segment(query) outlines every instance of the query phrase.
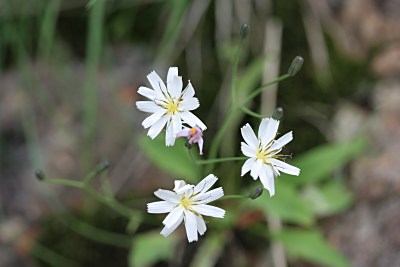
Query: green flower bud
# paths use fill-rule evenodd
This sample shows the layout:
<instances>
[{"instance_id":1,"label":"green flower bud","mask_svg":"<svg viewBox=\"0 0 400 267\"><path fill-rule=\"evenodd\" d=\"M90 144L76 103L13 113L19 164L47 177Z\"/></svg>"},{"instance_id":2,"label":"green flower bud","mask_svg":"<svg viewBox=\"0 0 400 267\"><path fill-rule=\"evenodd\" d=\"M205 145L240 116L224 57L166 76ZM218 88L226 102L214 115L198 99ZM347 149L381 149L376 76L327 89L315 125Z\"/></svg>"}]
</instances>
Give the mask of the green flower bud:
<instances>
[{"instance_id":1,"label":"green flower bud","mask_svg":"<svg viewBox=\"0 0 400 267\"><path fill-rule=\"evenodd\" d=\"M46 177L42 170L36 170L35 173L36 178L40 181L43 181Z\"/></svg>"},{"instance_id":2,"label":"green flower bud","mask_svg":"<svg viewBox=\"0 0 400 267\"><path fill-rule=\"evenodd\" d=\"M240 37L242 40L246 38L250 30L250 28L248 24L245 23L241 25L240 30Z\"/></svg>"},{"instance_id":3,"label":"green flower bud","mask_svg":"<svg viewBox=\"0 0 400 267\"><path fill-rule=\"evenodd\" d=\"M279 107L275 109L273 114L272 117L273 118L276 120L280 120L283 116L284 112L282 107Z\"/></svg>"},{"instance_id":4,"label":"green flower bud","mask_svg":"<svg viewBox=\"0 0 400 267\"><path fill-rule=\"evenodd\" d=\"M101 173L107 169L108 169L110 164L109 161L105 160L104 160L99 164L97 165L95 171L96 175Z\"/></svg>"},{"instance_id":5,"label":"green flower bud","mask_svg":"<svg viewBox=\"0 0 400 267\"><path fill-rule=\"evenodd\" d=\"M262 187L258 187L256 188L249 194L249 198L253 200L261 196L263 192L263 188Z\"/></svg>"},{"instance_id":6,"label":"green flower bud","mask_svg":"<svg viewBox=\"0 0 400 267\"><path fill-rule=\"evenodd\" d=\"M288 71L288 74L292 77L294 76L301 70L304 60L301 56L296 56L292 62Z\"/></svg>"}]
</instances>

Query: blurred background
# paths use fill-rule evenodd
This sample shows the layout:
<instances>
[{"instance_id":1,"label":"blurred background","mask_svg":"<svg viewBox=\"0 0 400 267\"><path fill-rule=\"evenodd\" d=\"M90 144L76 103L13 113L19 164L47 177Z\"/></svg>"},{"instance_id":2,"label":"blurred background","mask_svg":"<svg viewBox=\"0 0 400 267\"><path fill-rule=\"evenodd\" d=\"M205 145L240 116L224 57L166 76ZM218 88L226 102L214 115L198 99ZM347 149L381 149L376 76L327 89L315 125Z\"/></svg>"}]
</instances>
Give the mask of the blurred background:
<instances>
[{"instance_id":1,"label":"blurred background","mask_svg":"<svg viewBox=\"0 0 400 267\"><path fill-rule=\"evenodd\" d=\"M41 266L270 266L278 267L337 266L375 267L400 266L400 157L400 0L304 0L290 1L268 0L87 0L0 0L0 267ZM178 66L184 81L191 80L201 104L196 114L209 126L204 135L206 155L212 139L228 110L233 56L240 44L242 53L239 66L238 87L243 94L287 72L293 58L298 55L304 58L303 68L296 76L270 88L249 107L269 117L277 105L285 110L280 132L294 131L294 139L287 150L293 157L292 163L303 170L299 177L282 176L277 179L277 195L271 199L267 196L251 206L236 207L234 202L225 204L225 210L236 209L228 224L212 225L199 242L188 245L183 230L167 239L159 235L162 217L141 216L126 219L82 190L39 182L34 172L41 169L48 177L80 180L104 159L110 161L108 170L93 180L93 187L100 193L108 177L110 183L108 190L122 203L144 214L147 202L155 200L152 193L159 188L171 188L173 179L194 174L191 167L176 165L175 159L182 146L163 152L149 142L141 123L146 115L136 110L134 103L140 98L136 91L140 85L150 86L145 76L154 69L164 79L169 66ZM219 156L241 155L239 128L247 120L255 126L260 122L250 117L240 117L227 138L238 145L222 147ZM221 165L214 171L221 181L228 176L239 176L241 167L231 164L228 172ZM251 28L246 38L240 42L239 31L244 22ZM244 176L242 184L250 184L252 179Z\"/></svg>"}]
</instances>

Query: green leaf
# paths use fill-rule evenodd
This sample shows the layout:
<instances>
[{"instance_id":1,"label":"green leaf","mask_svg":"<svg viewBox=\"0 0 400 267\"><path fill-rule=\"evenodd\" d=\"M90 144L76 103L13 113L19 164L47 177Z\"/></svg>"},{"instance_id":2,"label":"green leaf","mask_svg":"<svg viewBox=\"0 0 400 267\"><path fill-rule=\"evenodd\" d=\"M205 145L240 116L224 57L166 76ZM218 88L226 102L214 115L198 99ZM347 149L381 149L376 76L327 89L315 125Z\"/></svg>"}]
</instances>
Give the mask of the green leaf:
<instances>
[{"instance_id":1,"label":"green leaf","mask_svg":"<svg viewBox=\"0 0 400 267\"><path fill-rule=\"evenodd\" d=\"M165 147L165 135L160 135L153 140L146 136L141 136L138 141L139 145L142 149L146 155L157 167L173 176L184 179L190 182L196 182L202 177L196 177L197 169L198 168L191 159L188 153L188 150L185 146L185 141L182 139L177 139L174 146L170 147Z\"/></svg>"},{"instance_id":2,"label":"green leaf","mask_svg":"<svg viewBox=\"0 0 400 267\"><path fill-rule=\"evenodd\" d=\"M137 267L148 266L156 263L163 260L168 261L173 256L174 250L178 240L176 236L172 235L167 238L162 236L157 232L149 232L142 234L135 236L131 250L129 256L129 267Z\"/></svg>"},{"instance_id":3,"label":"green leaf","mask_svg":"<svg viewBox=\"0 0 400 267\"><path fill-rule=\"evenodd\" d=\"M222 252L224 248L224 244L226 239L226 233L218 233L215 232L208 234L204 241L201 242L199 247L190 266L193 267L202 267L215 266L216 263Z\"/></svg>"},{"instance_id":4,"label":"green leaf","mask_svg":"<svg viewBox=\"0 0 400 267\"><path fill-rule=\"evenodd\" d=\"M318 187L311 185L306 187L303 193L303 197L309 202L313 210L316 215L322 217L332 215L338 213L347 209L353 202L353 198L352 194L343 183L340 179L334 179L323 185Z\"/></svg>"},{"instance_id":5,"label":"green leaf","mask_svg":"<svg viewBox=\"0 0 400 267\"><path fill-rule=\"evenodd\" d=\"M247 200L245 205L251 205L251 207L256 208L263 210L265 214L269 214L277 216L286 222L292 223L296 223L307 226L313 224L315 220L314 215L311 208L305 200L301 198L300 194L296 190L294 186L287 183L281 181L281 177L275 180L276 195L271 198L266 190L260 197L255 200Z\"/></svg>"},{"instance_id":6,"label":"green leaf","mask_svg":"<svg viewBox=\"0 0 400 267\"><path fill-rule=\"evenodd\" d=\"M349 262L326 241L323 236L319 231L315 230L306 230L288 229L284 229L279 233L274 235L274 238L280 240L287 251L290 255L295 257L326 266L333 267L344 267L349 266Z\"/></svg>"},{"instance_id":7,"label":"green leaf","mask_svg":"<svg viewBox=\"0 0 400 267\"><path fill-rule=\"evenodd\" d=\"M359 138L345 143L337 144L331 144L320 146L301 156L290 163L301 169L300 175L296 177L286 175L282 175L282 178L296 185L303 185L313 183L327 178L333 171L342 166L363 152L367 144L366 140L362 138Z\"/></svg>"}]
</instances>

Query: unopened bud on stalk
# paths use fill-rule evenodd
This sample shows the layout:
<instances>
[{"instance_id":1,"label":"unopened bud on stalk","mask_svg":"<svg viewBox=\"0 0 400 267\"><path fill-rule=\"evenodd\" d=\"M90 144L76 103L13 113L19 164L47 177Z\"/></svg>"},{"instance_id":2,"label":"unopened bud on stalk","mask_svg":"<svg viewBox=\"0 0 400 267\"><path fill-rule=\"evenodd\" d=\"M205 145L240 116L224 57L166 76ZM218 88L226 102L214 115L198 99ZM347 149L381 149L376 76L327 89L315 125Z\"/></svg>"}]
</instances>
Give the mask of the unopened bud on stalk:
<instances>
[{"instance_id":1,"label":"unopened bud on stalk","mask_svg":"<svg viewBox=\"0 0 400 267\"><path fill-rule=\"evenodd\" d=\"M283 114L284 112L282 107L279 107L275 109L273 114L272 117L272 118L276 120L280 120L283 116Z\"/></svg>"},{"instance_id":2,"label":"unopened bud on stalk","mask_svg":"<svg viewBox=\"0 0 400 267\"><path fill-rule=\"evenodd\" d=\"M248 24L245 23L241 25L240 30L240 37L242 40L246 38L250 30L250 28Z\"/></svg>"},{"instance_id":3,"label":"unopened bud on stalk","mask_svg":"<svg viewBox=\"0 0 400 267\"><path fill-rule=\"evenodd\" d=\"M96 174L100 174L101 173L107 169L108 169L110 164L109 161L105 160L104 160L99 164L97 165L95 170Z\"/></svg>"},{"instance_id":4,"label":"unopened bud on stalk","mask_svg":"<svg viewBox=\"0 0 400 267\"><path fill-rule=\"evenodd\" d=\"M46 177L42 170L36 170L35 173L36 178L41 181L43 181Z\"/></svg>"},{"instance_id":5,"label":"unopened bud on stalk","mask_svg":"<svg viewBox=\"0 0 400 267\"><path fill-rule=\"evenodd\" d=\"M188 141L186 142L185 143L185 147L189 149L193 148L192 147L192 143L191 145Z\"/></svg>"},{"instance_id":6,"label":"unopened bud on stalk","mask_svg":"<svg viewBox=\"0 0 400 267\"><path fill-rule=\"evenodd\" d=\"M301 56L296 56L292 62L289 68L288 73L292 78L294 76L301 70L304 60Z\"/></svg>"},{"instance_id":7,"label":"unopened bud on stalk","mask_svg":"<svg viewBox=\"0 0 400 267\"><path fill-rule=\"evenodd\" d=\"M256 188L249 194L249 198L253 200L261 196L263 192L263 188L262 187L258 187Z\"/></svg>"}]
</instances>

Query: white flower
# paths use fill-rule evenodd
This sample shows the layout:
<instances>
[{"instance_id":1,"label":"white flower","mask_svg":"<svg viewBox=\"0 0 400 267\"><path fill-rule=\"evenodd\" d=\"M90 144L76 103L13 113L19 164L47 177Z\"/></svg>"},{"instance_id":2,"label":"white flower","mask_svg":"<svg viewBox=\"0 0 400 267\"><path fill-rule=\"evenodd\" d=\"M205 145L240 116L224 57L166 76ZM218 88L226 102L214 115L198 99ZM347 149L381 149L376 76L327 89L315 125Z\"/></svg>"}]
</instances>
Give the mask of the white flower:
<instances>
[{"instance_id":1,"label":"white flower","mask_svg":"<svg viewBox=\"0 0 400 267\"><path fill-rule=\"evenodd\" d=\"M148 132L148 136L153 139L159 134L166 124L166 146L174 146L176 134L182 130L182 123L186 123L192 127L199 126L203 131L207 128L202 121L189 111L199 108L199 103L198 99L194 97L195 91L189 80L187 87L182 91L183 85L181 76L178 76L178 67L171 67L168 72L166 86L164 83L155 71L151 72L147 77L153 89L148 88L143 86L138 89L138 93L151 100L149 101L137 101L136 105L138 109L144 112L153 113L142 122L143 127L146 129L150 127Z\"/></svg>"},{"instance_id":2,"label":"white flower","mask_svg":"<svg viewBox=\"0 0 400 267\"><path fill-rule=\"evenodd\" d=\"M274 177L280 175L280 171L292 175L299 175L300 169L277 159L285 156L278 154L285 145L290 142L293 138L292 132L288 132L277 140L274 140L277 134L279 123L279 121L272 118L266 118L261 121L257 138L252 128L248 123L241 128L241 133L245 142L241 142L241 149L244 155L250 158L243 164L241 172L241 176L250 171L250 174L255 181L259 176L263 185L269 192L271 197L275 194Z\"/></svg>"},{"instance_id":3,"label":"white flower","mask_svg":"<svg viewBox=\"0 0 400 267\"><path fill-rule=\"evenodd\" d=\"M196 186L187 184L182 180L175 180L175 187L173 191L160 189L154 193L156 196L163 200L147 204L149 214L150 213L169 213L163 221L164 227L160 233L165 237L171 234L184 220L188 241L190 242L198 240L198 234L203 235L206 230L206 225L202 215L223 218L226 210L206 204L220 198L223 196L223 190L221 186L208 192L206 191L219 179L212 174L211 174L206 177Z\"/></svg>"}]
</instances>

